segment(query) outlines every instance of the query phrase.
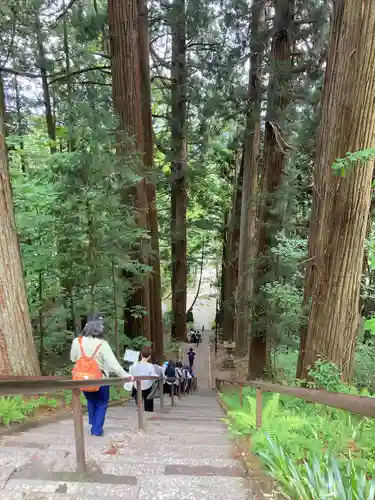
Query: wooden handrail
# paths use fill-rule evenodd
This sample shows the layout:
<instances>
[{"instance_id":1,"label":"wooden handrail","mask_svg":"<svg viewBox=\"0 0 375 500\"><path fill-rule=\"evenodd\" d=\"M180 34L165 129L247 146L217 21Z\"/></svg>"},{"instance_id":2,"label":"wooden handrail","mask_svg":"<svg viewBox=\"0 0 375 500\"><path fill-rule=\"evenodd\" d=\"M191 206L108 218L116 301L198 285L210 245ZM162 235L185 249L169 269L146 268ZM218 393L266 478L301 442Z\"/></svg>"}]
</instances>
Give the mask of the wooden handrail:
<instances>
[{"instance_id":1,"label":"wooden handrail","mask_svg":"<svg viewBox=\"0 0 375 500\"><path fill-rule=\"evenodd\" d=\"M256 408L258 427L261 427L262 399L262 392L268 392L279 393L285 395L292 396L306 401L325 405L367 417L375 417L375 398L327 391L322 389L311 389L287 386L259 381L237 381L228 379L216 378L216 388L219 392L222 383L240 386L240 403L242 400L242 391L243 387L251 387L256 389Z\"/></svg>"},{"instance_id":2,"label":"wooden handrail","mask_svg":"<svg viewBox=\"0 0 375 500\"><path fill-rule=\"evenodd\" d=\"M114 378L104 378L87 381L74 381L70 379L63 378L43 377L25 377L22 379L0 379L0 396L6 395L29 394L52 392L56 392L68 389L79 389L82 387L111 386L122 385L128 382L133 382L145 380L157 380L160 378L156 376L139 376L132 378L128 377L124 378L112 377Z\"/></svg>"},{"instance_id":3,"label":"wooden handrail","mask_svg":"<svg viewBox=\"0 0 375 500\"><path fill-rule=\"evenodd\" d=\"M143 412L141 382L146 380L159 381L160 401L161 410L164 406L163 387L164 381L174 382L177 377L140 376L121 378L105 378L88 381L74 381L63 377L45 376L38 377L32 376L28 377L16 376L0 376L0 396L4 396L24 394L33 394L64 391L62 390L72 390L72 403L75 439L77 472L83 473L86 472L86 460L84 438L83 413L80 397L81 391L81 387L112 386L122 385L127 382L135 382L137 391L138 423L139 429L143 429ZM172 390L171 405L174 406L174 390Z\"/></svg>"}]
</instances>

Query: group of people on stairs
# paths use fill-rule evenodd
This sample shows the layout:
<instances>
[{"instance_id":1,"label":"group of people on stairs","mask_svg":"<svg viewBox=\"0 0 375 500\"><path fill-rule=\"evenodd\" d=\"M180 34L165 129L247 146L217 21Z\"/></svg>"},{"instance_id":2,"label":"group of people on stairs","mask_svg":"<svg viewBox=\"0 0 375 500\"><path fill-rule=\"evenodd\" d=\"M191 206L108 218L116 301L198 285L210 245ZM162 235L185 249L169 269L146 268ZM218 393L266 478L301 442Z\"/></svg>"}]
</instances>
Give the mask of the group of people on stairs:
<instances>
[{"instance_id":1,"label":"group of people on stairs","mask_svg":"<svg viewBox=\"0 0 375 500\"><path fill-rule=\"evenodd\" d=\"M188 363L183 365L180 361L162 362L153 358L152 348L145 347L141 352L139 361L131 365L128 372L120 365L109 344L104 338L105 331L103 318L99 317L86 323L79 337L75 338L72 343L70 356L71 360L75 365L72 372L73 380L87 381L102 378L108 378L111 372L121 378L133 378L139 376L164 377L163 393L172 395L172 387L174 392L188 393L193 389L195 352L191 347L187 355ZM85 388L81 389L87 401L89 423L92 436L102 436L104 423L110 397L110 387L106 386ZM148 412L154 412L154 400L159 394L159 380L142 380L141 385L144 410ZM124 387L131 392L133 399L137 401L136 382L127 382Z\"/></svg>"}]
</instances>

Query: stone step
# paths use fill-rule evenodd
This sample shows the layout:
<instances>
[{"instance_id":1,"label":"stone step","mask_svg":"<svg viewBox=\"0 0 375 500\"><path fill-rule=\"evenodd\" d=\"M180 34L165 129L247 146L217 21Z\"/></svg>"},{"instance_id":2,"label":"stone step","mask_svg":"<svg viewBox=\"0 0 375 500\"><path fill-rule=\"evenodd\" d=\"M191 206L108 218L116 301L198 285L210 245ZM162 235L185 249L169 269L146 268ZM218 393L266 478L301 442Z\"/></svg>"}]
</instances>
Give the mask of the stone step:
<instances>
[{"instance_id":1,"label":"stone step","mask_svg":"<svg viewBox=\"0 0 375 500\"><path fill-rule=\"evenodd\" d=\"M131 500L137 498L141 500L159 499L172 500L186 499L193 500L249 500L248 493L245 488L243 479L236 477L175 475L151 475L146 476L135 485L129 486L123 484L119 485L95 483L85 483L31 480L10 480L2 492L1 500L15 500L20 493L26 500L72 500L72 498L86 499L103 498L107 499L116 498Z\"/></svg>"}]
</instances>

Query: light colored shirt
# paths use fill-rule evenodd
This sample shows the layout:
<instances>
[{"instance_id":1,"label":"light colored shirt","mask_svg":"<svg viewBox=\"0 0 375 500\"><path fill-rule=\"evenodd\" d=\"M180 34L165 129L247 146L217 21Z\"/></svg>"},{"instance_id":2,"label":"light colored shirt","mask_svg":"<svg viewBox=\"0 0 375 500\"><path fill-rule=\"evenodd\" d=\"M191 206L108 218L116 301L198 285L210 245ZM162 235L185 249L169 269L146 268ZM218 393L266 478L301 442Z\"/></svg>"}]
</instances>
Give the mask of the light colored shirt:
<instances>
[{"instance_id":1,"label":"light colored shirt","mask_svg":"<svg viewBox=\"0 0 375 500\"><path fill-rule=\"evenodd\" d=\"M86 356L92 356L98 345L102 344L94 359L96 360L100 368L107 378L111 372L122 378L127 378L129 375L121 366L114 354L110 346L106 340L95 338L97 337L82 337L82 345ZM70 355L70 359L74 363L82 356L78 338L75 338L72 343Z\"/></svg>"},{"instance_id":2,"label":"light colored shirt","mask_svg":"<svg viewBox=\"0 0 375 500\"><path fill-rule=\"evenodd\" d=\"M153 364L144 361L140 361L140 362L132 364L129 369L130 375L135 376L158 376L156 372ZM154 380L142 380L141 385L142 391L150 388L154 382ZM134 387L136 387L136 383L134 383Z\"/></svg>"},{"instance_id":3,"label":"light colored shirt","mask_svg":"<svg viewBox=\"0 0 375 500\"><path fill-rule=\"evenodd\" d=\"M166 367L164 365L162 366L155 364L154 363L154 367L156 374L160 377L165 377L165 369Z\"/></svg>"}]
</instances>

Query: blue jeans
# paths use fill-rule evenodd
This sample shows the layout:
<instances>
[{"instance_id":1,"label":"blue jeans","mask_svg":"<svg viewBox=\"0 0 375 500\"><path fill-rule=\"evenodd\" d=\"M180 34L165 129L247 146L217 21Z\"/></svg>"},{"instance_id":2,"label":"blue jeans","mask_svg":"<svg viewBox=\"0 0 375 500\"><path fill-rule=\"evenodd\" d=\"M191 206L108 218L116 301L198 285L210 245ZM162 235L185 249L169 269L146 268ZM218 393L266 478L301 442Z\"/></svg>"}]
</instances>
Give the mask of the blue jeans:
<instances>
[{"instance_id":1,"label":"blue jeans","mask_svg":"<svg viewBox=\"0 0 375 500\"><path fill-rule=\"evenodd\" d=\"M103 386L96 392L83 392L87 400L88 410L89 424L91 427L91 434L95 436L101 436L103 433L103 428L110 395L110 390L109 386Z\"/></svg>"}]
</instances>

